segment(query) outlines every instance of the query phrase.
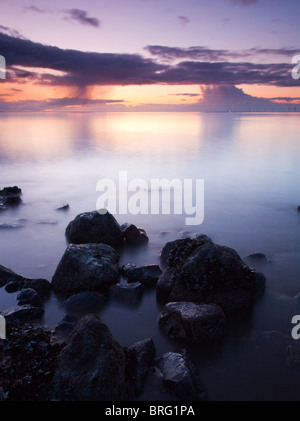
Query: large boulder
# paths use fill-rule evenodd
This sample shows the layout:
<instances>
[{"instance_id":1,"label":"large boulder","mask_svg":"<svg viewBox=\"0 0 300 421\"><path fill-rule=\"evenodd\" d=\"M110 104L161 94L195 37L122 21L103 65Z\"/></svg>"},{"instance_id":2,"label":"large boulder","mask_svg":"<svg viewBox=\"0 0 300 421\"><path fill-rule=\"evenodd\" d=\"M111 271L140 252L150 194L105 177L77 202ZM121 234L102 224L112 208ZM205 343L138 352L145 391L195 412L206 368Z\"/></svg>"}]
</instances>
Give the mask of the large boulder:
<instances>
[{"instance_id":1,"label":"large boulder","mask_svg":"<svg viewBox=\"0 0 300 421\"><path fill-rule=\"evenodd\" d=\"M67 248L60 261L53 276L51 285L54 292L74 293L84 291L103 290L118 281L119 277L119 268L118 263L119 259L119 255L113 248L106 244L80 244L82 245L71 244Z\"/></svg>"},{"instance_id":2,"label":"large boulder","mask_svg":"<svg viewBox=\"0 0 300 421\"><path fill-rule=\"evenodd\" d=\"M101 214L97 211L91 211L82 213L76 216L76 218L68 224L65 233L68 241L75 244L98 243L104 243L114 247L122 244L124 239L120 226L112 214L109 213Z\"/></svg>"},{"instance_id":3,"label":"large boulder","mask_svg":"<svg viewBox=\"0 0 300 421\"><path fill-rule=\"evenodd\" d=\"M190 302L175 302L166 304L158 319L158 324L162 331L170 337L176 339L183 340L194 343L198 343L212 341L221 338L225 332L225 316L223 310L218 306L214 304L197 304Z\"/></svg>"},{"instance_id":4,"label":"large boulder","mask_svg":"<svg viewBox=\"0 0 300 421\"><path fill-rule=\"evenodd\" d=\"M31 305L26 304L24 305L20 305L11 307L2 312L2 316L4 316L7 324L23 323L28 321L32 321L38 319L40 319L44 314L44 309L40 307L31 306Z\"/></svg>"},{"instance_id":5,"label":"large boulder","mask_svg":"<svg viewBox=\"0 0 300 421\"><path fill-rule=\"evenodd\" d=\"M194 238L188 238L167 243L162 253L167 264L157 283L157 295L166 302L181 301L188 301L198 303L214 303L219 305L227 314L250 308L256 295L263 287L265 279L262 274L258 274L243 261L235 250L231 248L215 244L211 239L204 235L200 235Z\"/></svg>"},{"instance_id":6,"label":"large boulder","mask_svg":"<svg viewBox=\"0 0 300 421\"><path fill-rule=\"evenodd\" d=\"M156 366L163 375L163 384L168 389L179 399L185 401L201 401L206 399L206 393L198 372L195 366L190 360L185 352L180 353L168 352L156 361Z\"/></svg>"},{"instance_id":7,"label":"large boulder","mask_svg":"<svg viewBox=\"0 0 300 421\"><path fill-rule=\"evenodd\" d=\"M106 325L95 315L89 314L80 319L78 323L70 335L65 346L57 356L55 373L53 379L53 400L64 401L118 401L124 399L125 381L125 356L123 348L115 341Z\"/></svg>"}]
</instances>

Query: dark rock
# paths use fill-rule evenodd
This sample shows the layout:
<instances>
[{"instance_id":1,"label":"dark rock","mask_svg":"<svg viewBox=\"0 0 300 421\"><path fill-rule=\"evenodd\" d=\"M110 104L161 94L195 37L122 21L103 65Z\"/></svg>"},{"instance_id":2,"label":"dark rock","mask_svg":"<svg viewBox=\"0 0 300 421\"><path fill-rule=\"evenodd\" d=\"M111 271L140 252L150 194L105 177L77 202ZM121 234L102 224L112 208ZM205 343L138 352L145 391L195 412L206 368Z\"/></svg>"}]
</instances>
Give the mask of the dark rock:
<instances>
[{"instance_id":1,"label":"dark rock","mask_svg":"<svg viewBox=\"0 0 300 421\"><path fill-rule=\"evenodd\" d=\"M144 382L148 374L150 368L153 365L156 351L154 343L152 339L149 338L142 341L135 343L125 350L127 358L127 367L130 367L130 369L127 368L127 382L133 384L133 387L135 396L139 396L143 391ZM129 365L128 360L131 360Z\"/></svg>"},{"instance_id":2,"label":"dark rock","mask_svg":"<svg viewBox=\"0 0 300 421\"><path fill-rule=\"evenodd\" d=\"M16 281L12 281L7 284L6 284L5 288L6 292L11 293L17 292L20 288L20 284Z\"/></svg>"},{"instance_id":3,"label":"dark rock","mask_svg":"<svg viewBox=\"0 0 300 421\"><path fill-rule=\"evenodd\" d=\"M159 326L165 334L174 339L183 340L194 343L198 343L212 341L221 338L225 333L225 316L223 310L215 304L195 304L191 302L175 302L171 303L168 303L164 308L158 319Z\"/></svg>"},{"instance_id":4,"label":"dark rock","mask_svg":"<svg viewBox=\"0 0 300 421\"><path fill-rule=\"evenodd\" d=\"M119 284L114 285L111 287L109 292L111 297L121 301L127 303L137 304L142 298L144 291L144 287L141 283L137 282L134 283L124 284L117 283Z\"/></svg>"},{"instance_id":5,"label":"dark rock","mask_svg":"<svg viewBox=\"0 0 300 421\"><path fill-rule=\"evenodd\" d=\"M96 211L87 212L77 215L75 219L69 223L66 229L66 236L69 242L75 244L98 243L104 243L113 246L121 245L123 242L123 235L120 226L112 214L108 212L103 215Z\"/></svg>"},{"instance_id":6,"label":"dark rock","mask_svg":"<svg viewBox=\"0 0 300 421\"><path fill-rule=\"evenodd\" d=\"M299 213L300 211L300 204L297 209L298 211Z\"/></svg>"},{"instance_id":7,"label":"dark rock","mask_svg":"<svg viewBox=\"0 0 300 421\"><path fill-rule=\"evenodd\" d=\"M118 268L119 255L113 248L106 244L70 244L67 249L58 265L52 280L52 287L55 292L59 292L72 293L84 291L102 290L117 282L119 277L119 266Z\"/></svg>"},{"instance_id":8,"label":"dark rock","mask_svg":"<svg viewBox=\"0 0 300 421\"><path fill-rule=\"evenodd\" d=\"M0 229L16 229L21 228L24 226L21 224L14 224L0 223Z\"/></svg>"},{"instance_id":9,"label":"dark rock","mask_svg":"<svg viewBox=\"0 0 300 421\"><path fill-rule=\"evenodd\" d=\"M2 206L19 204L21 201L21 197L20 197L22 193L21 189L16 186L12 187L6 187L0 190L0 202Z\"/></svg>"},{"instance_id":10,"label":"dark rock","mask_svg":"<svg viewBox=\"0 0 300 421\"><path fill-rule=\"evenodd\" d=\"M148 243L149 239L145 231L141 228L137 227L133 224L126 223L122 225L121 226L121 230L126 240L129 244L139 245Z\"/></svg>"},{"instance_id":11,"label":"dark rock","mask_svg":"<svg viewBox=\"0 0 300 421\"><path fill-rule=\"evenodd\" d=\"M69 206L70 208L69 204L65 204L63 205L62 205L56 208L57 211L62 211L69 210Z\"/></svg>"},{"instance_id":12,"label":"dark rock","mask_svg":"<svg viewBox=\"0 0 300 421\"><path fill-rule=\"evenodd\" d=\"M231 313L248 309L252 306L254 297L257 293L257 279L254 270L247 265L233 249L215 244L206 235L199 235L194 238L190 238L179 240L168 246L169 254L165 250L164 257L167 258L168 265L164 270L157 283L157 293L158 297L166 301L189 301L199 303L214 303L222 307L225 313Z\"/></svg>"},{"instance_id":13,"label":"dark rock","mask_svg":"<svg viewBox=\"0 0 300 421\"><path fill-rule=\"evenodd\" d=\"M156 362L156 366L164 376L163 383L168 389L174 393L177 398L184 401L201 401L206 399L206 393L199 375L195 367L189 359L185 352L183 354L170 352L165 354Z\"/></svg>"},{"instance_id":14,"label":"dark rock","mask_svg":"<svg viewBox=\"0 0 300 421\"><path fill-rule=\"evenodd\" d=\"M65 401L103 401L122 400L124 396L125 386L125 357L123 349L114 339L105 324L95 315L90 314L83 317L72 332L65 346L60 352L57 358L55 373L53 379L53 391L52 395L54 400Z\"/></svg>"},{"instance_id":15,"label":"dark rock","mask_svg":"<svg viewBox=\"0 0 300 421\"><path fill-rule=\"evenodd\" d=\"M51 283L47 280L42 278L34 279L29 279L25 278L23 284L22 283L23 288L30 288L34 290L43 298L49 296L51 289Z\"/></svg>"},{"instance_id":16,"label":"dark rock","mask_svg":"<svg viewBox=\"0 0 300 421\"><path fill-rule=\"evenodd\" d=\"M12 323L24 322L33 320L38 319L42 317L44 313L44 309L40 307L36 307L28 305L22 305L20 306L15 306L8 309L2 312L2 314L5 318L7 325Z\"/></svg>"},{"instance_id":17,"label":"dark rock","mask_svg":"<svg viewBox=\"0 0 300 421\"><path fill-rule=\"evenodd\" d=\"M126 276L126 273L130 270L136 267L137 266L133 263L127 263L123 265L122 266L120 269L122 274Z\"/></svg>"},{"instance_id":18,"label":"dark rock","mask_svg":"<svg viewBox=\"0 0 300 421\"><path fill-rule=\"evenodd\" d=\"M139 282L143 284L146 288L150 288L155 286L162 272L158 265L149 265L134 267L133 268L128 270L125 275L128 279L128 282Z\"/></svg>"},{"instance_id":19,"label":"dark rock","mask_svg":"<svg viewBox=\"0 0 300 421\"><path fill-rule=\"evenodd\" d=\"M168 264L168 259L170 255L171 251L176 249L176 247L180 245L182 240L180 239L176 239L178 240L171 241L166 243L161 252L160 257L161 263L163 266L167 266Z\"/></svg>"},{"instance_id":20,"label":"dark rock","mask_svg":"<svg viewBox=\"0 0 300 421\"><path fill-rule=\"evenodd\" d=\"M46 296L49 295L51 286L50 282L44 279L34 279L26 278L18 274L10 269L0 265L0 287L6 286L6 290L9 292L15 292L24 288L29 288L33 289L42 296Z\"/></svg>"},{"instance_id":21,"label":"dark rock","mask_svg":"<svg viewBox=\"0 0 300 421\"><path fill-rule=\"evenodd\" d=\"M103 304L106 298L101 294L95 291L82 291L82 292L75 294L71 296L63 302L62 301L61 306L65 308L69 312L88 312L86 311L92 312L92 310L96 310L99 306Z\"/></svg>"},{"instance_id":22,"label":"dark rock","mask_svg":"<svg viewBox=\"0 0 300 421\"><path fill-rule=\"evenodd\" d=\"M35 307L39 307L42 305L42 301L40 296L39 295L34 289L30 288L26 288L21 290L21 291L17 296L18 305L23 305L27 304Z\"/></svg>"},{"instance_id":23,"label":"dark rock","mask_svg":"<svg viewBox=\"0 0 300 421\"><path fill-rule=\"evenodd\" d=\"M25 278L10 269L0 265L0 287L2 287L7 284L11 282L16 282L21 284L24 280Z\"/></svg>"},{"instance_id":24,"label":"dark rock","mask_svg":"<svg viewBox=\"0 0 300 421\"><path fill-rule=\"evenodd\" d=\"M76 317L72 315L66 314L63 318L55 327L52 332L51 341L52 344L58 343L59 344L65 343L69 337L71 333L76 326L78 321Z\"/></svg>"}]
</instances>

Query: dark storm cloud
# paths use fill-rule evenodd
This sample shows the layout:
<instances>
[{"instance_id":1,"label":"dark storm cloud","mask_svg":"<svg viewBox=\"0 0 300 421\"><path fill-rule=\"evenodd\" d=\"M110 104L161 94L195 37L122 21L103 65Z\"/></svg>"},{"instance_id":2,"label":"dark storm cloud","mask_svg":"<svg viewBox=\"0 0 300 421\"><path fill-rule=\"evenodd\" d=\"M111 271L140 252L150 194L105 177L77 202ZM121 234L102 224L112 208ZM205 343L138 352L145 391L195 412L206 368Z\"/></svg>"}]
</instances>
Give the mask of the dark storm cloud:
<instances>
[{"instance_id":1,"label":"dark storm cloud","mask_svg":"<svg viewBox=\"0 0 300 421\"><path fill-rule=\"evenodd\" d=\"M266 56L276 56L291 57L299 52L299 49L293 48L281 48L277 49L265 48L255 48L232 51L234 50L218 49L211 49L204 46L195 46L187 48L172 47L157 45L149 45L144 48L153 55L165 60L187 59L194 60L214 61L218 61L226 59L230 60L235 59L241 59L260 55L266 58Z\"/></svg>"},{"instance_id":2,"label":"dark storm cloud","mask_svg":"<svg viewBox=\"0 0 300 421\"><path fill-rule=\"evenodd\" d=\"M292 65L288 63L272 64L258 64L246 62L212 61L201 61L187 60L174 64L164 64L158 63L152 59L148 59L136 54L116 54L85 52L74 50L64 50L57 47L49 46L0 33L0 54L5 57L8 71L8 78L15 82L28 77L41 84L57 86L72 86L81 89L81 95L86 87L98 85L131 85L154 84L196 84L211 85L267 84L277 86L299 86L299 82L291 77ZM62 72L61 74L54 74L46 69L56 70ZM206 56L210 54L210 50L201 52ZM42 70L38 72L31 68L38 68ZM216 50L211 50L216 54ZM28 68L28 72L24 69Z\"/></svg>"},{"instance_id":3,"label":"dark storm cloud","mask_svg":"<svg viewBox=\"0 0 300 421\"><path fill-rule=\"evenodd\" d=\"M84 10L74 8L72 9L68 9L64 11L67 15L67 19L70 19L78 22L83 25L85 25L92 26L97 28L100 27L101 22L100 21L100 20L94 17L89 17L87 12Z\"/></svg>"}]
</instances>

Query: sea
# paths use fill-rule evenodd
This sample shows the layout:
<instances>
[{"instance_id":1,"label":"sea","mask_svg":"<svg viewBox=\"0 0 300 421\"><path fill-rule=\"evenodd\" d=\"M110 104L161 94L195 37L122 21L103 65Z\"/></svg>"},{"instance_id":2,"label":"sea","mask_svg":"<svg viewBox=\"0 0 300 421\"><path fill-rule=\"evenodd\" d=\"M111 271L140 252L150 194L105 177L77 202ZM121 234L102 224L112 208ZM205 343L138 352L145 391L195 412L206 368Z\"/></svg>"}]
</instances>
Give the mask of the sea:
<instances>
[{"instance_id":1,"label":"sea","mask_svg":"<svg viewBox=\"0 0 300 421\"><path fill-rule=\"evenodd\" d=\"M109 199L105 204L120 224L128 222L144 229L149 237L149 244L122 250L119 264L132 263L137 265L160 264L160 252L167 242L201 233L210 237L215 243L234 248L243 259L254 253L263 253L266 257L263 262L253 262L252 267L266 275L265 295L257 299L251 311L228 318L225 337L218 343L190 346L166 337L158 328L157 321L163 305L157 300L155 288L146 290L139 304L122 303L112 300L97 310L99 316L119 343L125 347L146 338L153 338L157 358L168 351L179 352L184 348L197 368L210 401L283 401L300 399L300 341L292 335L293 317L300 314L300 178L300 113L144 113L52 112L39 113L0 113L0 188L15 185L22 189L22 204L0 211L0 264L26 277L51 279L68 244L65 235L66 225L80 213L98 209L105 192L98 187L106 183ZM61 304L61 298L52 293L45 303L45 313L40 323L52 330L66 313ZM175 187L169 192L161 188L159 208L150 206L157 180L169 181ZM0 290L0 312L17 304L16 293L8 293L3 286ZM149 380L141 399L154 400L153 384ZM62 205L70 205L64 210L56 210ZM193 208L198 217L191 218Z\"/></svg>"}]
</instances>

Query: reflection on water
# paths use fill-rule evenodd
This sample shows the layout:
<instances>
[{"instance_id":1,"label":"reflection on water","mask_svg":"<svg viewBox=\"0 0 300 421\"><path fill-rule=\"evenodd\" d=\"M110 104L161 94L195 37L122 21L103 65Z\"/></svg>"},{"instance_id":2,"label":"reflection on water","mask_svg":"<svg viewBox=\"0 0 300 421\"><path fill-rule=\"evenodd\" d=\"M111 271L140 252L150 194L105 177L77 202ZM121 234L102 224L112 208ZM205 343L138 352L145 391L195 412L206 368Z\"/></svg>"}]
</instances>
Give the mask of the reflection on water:
<instances>
[{"instance_id":1,"label":"reflection on water","mask_svg":"<svg viewBox=\"0 0 300 421\"><path fill-rule=\"evenodd\" d=\"M127 171L129 179L141 178L148 182L153 178L181 179L205 179L205 204L204 223L198 226L185 226L185 215L116 215L119 222L132 222L146 229L150 243L141 249L127 249L121 256L121 263L132 262L139 264L159 263L159 252L165 243L181 236L183 232L208 234L215 242L235 248L242 257L255 252L265 253L270 262L259 268L268 278L265 296L256 303L252 313L229 321L226 338L216 346L189 348L191 355L198 367L212 400L299 399L299 368L287 368L285 362L285 349L289 341L296 345L290 336L292 315L300 313L299 301L293 297L300 292L300 253L299 230L300 218L296 208L300 204L299 179L299 116L295 114L214 114L180 113L42 114L23 114L15 115L1 113L0 118L0 149L1 187L17 185L23 190L23 203L19 207L0 212L0 224L19 224L19 229L0 229L0 263L28 277L42 277L50 280L67 245L64 234L68 222L81 212L95 209L98 196L96 186L99 179L110 178L118 182L119 171ZM161 335L157 327L157 319L161 306L156 302L155 291L148 291L139 306L128 306L112 302L100 309L99 314L123 347L146 337L152 337L156 345L158 355L169 350L179 350L182 344L175 343ZM64 315L59 297L52 296L46 304L44 323L52 328ZM15 294L9 294L0 289L1 310L15 304ZM277 331L283 336L276 344L265 334L255 336L256 332ZM68 210L59 212L55 209L66 202L71 206Z\"/></svg>"}]
</instances>

